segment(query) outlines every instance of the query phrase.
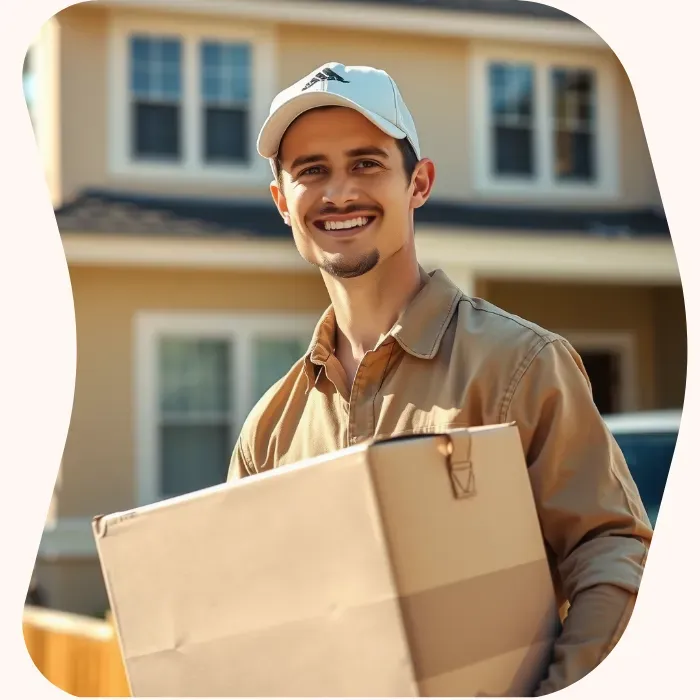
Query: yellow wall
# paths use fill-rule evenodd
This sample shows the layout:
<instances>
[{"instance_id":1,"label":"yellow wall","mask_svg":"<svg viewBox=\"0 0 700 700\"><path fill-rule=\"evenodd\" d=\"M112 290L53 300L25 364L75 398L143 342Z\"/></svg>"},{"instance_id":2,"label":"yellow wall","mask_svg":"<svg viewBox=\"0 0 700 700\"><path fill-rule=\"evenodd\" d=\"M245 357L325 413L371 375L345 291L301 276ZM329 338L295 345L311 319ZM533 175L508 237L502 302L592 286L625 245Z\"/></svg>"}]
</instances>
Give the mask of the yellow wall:
<instances>
[{"instance_id":1,"label":"yellow wall","mask_svg":"<svg viewBox=\"0 0 700 700\"><path fill-rule=\"evenodd\" d=\"M167 310L261 310L322 312L329 301L319 275L264 274L209 271L124 270L101 268L72 268L71 273L76 316L78 358L74 407L64 455L62 480L57 509L59 517L86 517L133 507L135 488L133 469L134 454L133 431L133 368L134 339L132 329L135 312L140 309Z\"/></svg>"}]
</instances>

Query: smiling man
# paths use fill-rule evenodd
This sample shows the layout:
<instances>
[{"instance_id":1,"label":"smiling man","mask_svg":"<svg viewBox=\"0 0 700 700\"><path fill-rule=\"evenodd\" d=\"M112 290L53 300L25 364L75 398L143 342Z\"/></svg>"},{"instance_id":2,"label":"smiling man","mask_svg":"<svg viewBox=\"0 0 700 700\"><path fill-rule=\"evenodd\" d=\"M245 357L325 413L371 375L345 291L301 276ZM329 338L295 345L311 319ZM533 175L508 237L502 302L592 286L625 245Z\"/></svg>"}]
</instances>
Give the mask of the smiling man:
<instances>
[{"instance_id":1,"label":"smiling man","mask_svg":"<svg viewBox=\"0 0 700 700\"><path fill-rule=\"evenodd\" d=\"M366 439L515 421L518 426L555 582L561 601L570 605L548 674L532 693L543 696L581 679L605 658L623 633L634 605L652 532L637 490L620 451L594 406L590 384L579 356L564 338L479 299L468 297L439 270L428 274L417 262L414 235L414 210L428 201L435 179L435 165L421 154L415 125L395 82L382 70L328 63L279 94L259 135L258 151L273 164L272 196L303 258L319 268L332 303L320 320L306 354L262 397L245 422L231 460L228 479L235 479L337 450Z\"/></svg>"}]
</instances>

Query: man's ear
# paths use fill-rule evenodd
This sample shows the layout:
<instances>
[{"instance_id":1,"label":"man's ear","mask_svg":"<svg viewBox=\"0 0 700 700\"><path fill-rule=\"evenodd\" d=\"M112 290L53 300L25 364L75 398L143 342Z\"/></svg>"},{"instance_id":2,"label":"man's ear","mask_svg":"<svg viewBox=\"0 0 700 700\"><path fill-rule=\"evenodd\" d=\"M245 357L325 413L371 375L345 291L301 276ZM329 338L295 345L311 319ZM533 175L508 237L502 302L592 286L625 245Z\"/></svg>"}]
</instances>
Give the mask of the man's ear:
<instances>
[{"instance_id":1,"label":"man's ear","mask_svg":"<svg viewBox=\"0 0 700 700\"><path fill-rule=\"evenodd\" d=\"M423 158L416 166L412 180L411 189L411 204L413 208L420 208L428 199L434 185L436 175L434 162L427 158Z\"/></svg>"},{"instance_id":2,"label":"man's ear","mask_svg":"<svg viewBox=\"0 0 700 700\"><path fill-rule=\"evenodd\" d=\"M276 206L286 225L290 226L290 217L285 196L279 182L275 179L270 184L270 191Z\"/></svg>"}]
</instances>

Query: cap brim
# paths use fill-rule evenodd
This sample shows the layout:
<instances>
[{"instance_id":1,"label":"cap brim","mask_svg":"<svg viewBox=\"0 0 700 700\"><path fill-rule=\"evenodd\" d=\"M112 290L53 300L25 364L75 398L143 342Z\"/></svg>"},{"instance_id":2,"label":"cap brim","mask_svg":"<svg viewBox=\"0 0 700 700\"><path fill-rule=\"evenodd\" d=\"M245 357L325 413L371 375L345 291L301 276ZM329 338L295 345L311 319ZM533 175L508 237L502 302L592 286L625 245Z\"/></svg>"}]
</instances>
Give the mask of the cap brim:
<instances>
[{"instance_id":1,"label":"cap brim","mask_svg":"<svg viewBox=\"0 0 700 700\"><path fill-rule=\"evenodd\" d=\"M401 139L407 136L405 132L386 119L364 108L349 98L332 93L322 92L305 93L292 98L266 119L258 137L257 148L260 155L268 159L273 158L277 155L280 143L287 129L298 116L311 109L324 106L337 106L346 107L356 110L386 134L394 138Z\"/></svg>"}]
</instances>

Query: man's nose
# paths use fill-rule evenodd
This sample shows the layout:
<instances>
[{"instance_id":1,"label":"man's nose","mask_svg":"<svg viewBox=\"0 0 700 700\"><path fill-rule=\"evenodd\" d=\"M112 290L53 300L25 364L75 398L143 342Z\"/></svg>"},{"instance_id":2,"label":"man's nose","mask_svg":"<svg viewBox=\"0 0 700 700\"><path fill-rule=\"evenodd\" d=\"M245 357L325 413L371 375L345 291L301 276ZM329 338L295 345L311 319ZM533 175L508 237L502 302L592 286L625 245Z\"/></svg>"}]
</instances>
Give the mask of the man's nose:
<instances>
[{"instance_id":1,"label":"man's nose","mask_svg":"<svg viewBox=\"0 0 700 700\"><path fill-rule=\"evenodd\" d=\"M352 179L341 173L340 172L327 180L323 195L323 200L324 204L329 204L340 208L358 200L358 196L357 190L353 183Z\"/></svg>"}]
</instances>

